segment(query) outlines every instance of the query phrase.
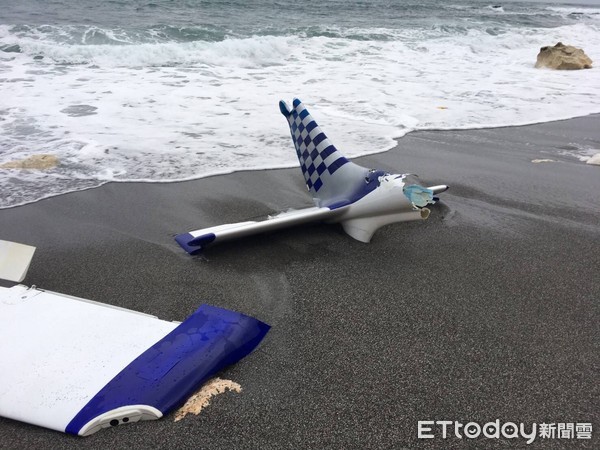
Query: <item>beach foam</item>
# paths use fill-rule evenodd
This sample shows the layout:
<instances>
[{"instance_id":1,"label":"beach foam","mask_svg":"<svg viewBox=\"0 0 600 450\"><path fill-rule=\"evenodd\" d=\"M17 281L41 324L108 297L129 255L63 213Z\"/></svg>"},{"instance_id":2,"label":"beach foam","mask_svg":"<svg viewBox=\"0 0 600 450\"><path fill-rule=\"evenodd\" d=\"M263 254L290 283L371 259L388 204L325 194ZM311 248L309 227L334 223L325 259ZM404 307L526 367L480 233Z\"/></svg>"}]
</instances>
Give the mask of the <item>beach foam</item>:
<instances>
[{"instance_id":1,"label":"beach foam","mask_svg":"<svg viewBox=\"0 0 600 450\"><path fill-rule=\"evenodd\" d=\"M110 181L175 181L240 170L295 166L297 162L288 131L276 108L279 99L301 98L336 145L350 157L383 151L394 146L394 139L416 129L460 129L518 125L555 120L600 112L600 78L594 69L583 71L552 71L533 68L539 47L562 41L585 49L594 62L600 60L600 27L592 19L552 28L511 27L502 22L464 26L460 24L402 29L328 26L293 30L286 34L256 34L244 37L228 37L204 27L177 29L177 39L173 39L174 30L157 27L133 29L64 25L15 26L0 24L0 44L19 47L20 52L0 52L0 132L0 164L39 153L53 153L62 163L48 172L0 170L1 207L9 207L64 192L92 187ZM556 9L552 14L568 15L570 10ZM510 14L507 8L489 14ZM186 36L206 36L202 41Z\"/></svg>"}]
</instances>

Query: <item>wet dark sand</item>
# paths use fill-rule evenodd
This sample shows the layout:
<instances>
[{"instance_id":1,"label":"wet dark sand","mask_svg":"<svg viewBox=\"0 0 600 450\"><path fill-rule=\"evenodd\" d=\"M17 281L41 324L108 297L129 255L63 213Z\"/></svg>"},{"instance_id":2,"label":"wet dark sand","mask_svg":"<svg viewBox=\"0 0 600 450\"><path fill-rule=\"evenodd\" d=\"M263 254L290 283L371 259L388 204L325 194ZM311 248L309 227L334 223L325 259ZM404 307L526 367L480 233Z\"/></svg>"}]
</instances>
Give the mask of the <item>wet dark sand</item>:
<instances>
[{"instance_id":1,"label":"wet dark sand","mask_svg":"<svg viewBox=\"0 0 600 450\"><path fill-rule=\"evenodd\" d=\"M548 422L593 422L593 441L570 440L574 448L600 447L600 276L600 169L559 153L571 145L600 149L600 115L532 126L468 131L415 132L400 139L395 150L357 160L361 165L420 174L423 185L451 184L427 221L392 225L380 230L369 245L352 240L336 225L307 226L213 247L202 257L189 257L172 240L174 234L216 224L239 221L291 207L310 206L299 169L247 172L175 184L112 184L0 212L0 238L38 246L26 283L152 314L167 320L182 320L203 302L248 313L272 325L272 330L257 351L220 375L241 384L243 392L220 395L199 415L174 423L174 413L160 420L104 430L88 438L79 438L0 418L0 448L310 448L489 447L525 447L525 440L417 440L417 420ZM538 440L530 447L563 448L569 440ZM550 157L558 162L535 164L530 160Z\"/></svg>"}]
</instances>

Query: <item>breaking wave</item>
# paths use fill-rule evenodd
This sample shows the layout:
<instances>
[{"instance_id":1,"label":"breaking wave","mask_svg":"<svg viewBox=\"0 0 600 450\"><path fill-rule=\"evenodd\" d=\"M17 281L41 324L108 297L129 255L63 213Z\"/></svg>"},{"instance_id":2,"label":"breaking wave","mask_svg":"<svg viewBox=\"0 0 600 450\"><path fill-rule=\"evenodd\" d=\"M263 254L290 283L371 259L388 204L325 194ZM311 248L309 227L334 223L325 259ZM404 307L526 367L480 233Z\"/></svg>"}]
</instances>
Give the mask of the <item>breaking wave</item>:
<instances>
[{"instance_id":1,"label":"breaking wave","mask_svg":"<svg viewBox=\"0 0 600 450\"><path fill-rule=\"evenodd\" d=\"M58 156L61 164L46 172L0 170L0 207L10 207L60 193L97 186L108 181L175 181L240 170L292 166L297 164L285 120L279 116L277 100L300 97L336 145L351 157L391 149L395 139L415 129L451 129L517 125L561 119L600 112L600 78L594 69L583 71L554 71L533 69L538 48L561 41L584 48L593 61L600 61L600 9L551 7L540 17L541 8L497 11L481 4L449 5L444 13L456 17L452 20L430 20L426 9L413 11L412 26L392 27L387 16L378 18L373 26L361 23L296 26L293 20L286 29L262 22L250 30L216 24L138 25L0 25L0 164L25 158L33 154L48 153Z\"/></svg>"}]
</instances>

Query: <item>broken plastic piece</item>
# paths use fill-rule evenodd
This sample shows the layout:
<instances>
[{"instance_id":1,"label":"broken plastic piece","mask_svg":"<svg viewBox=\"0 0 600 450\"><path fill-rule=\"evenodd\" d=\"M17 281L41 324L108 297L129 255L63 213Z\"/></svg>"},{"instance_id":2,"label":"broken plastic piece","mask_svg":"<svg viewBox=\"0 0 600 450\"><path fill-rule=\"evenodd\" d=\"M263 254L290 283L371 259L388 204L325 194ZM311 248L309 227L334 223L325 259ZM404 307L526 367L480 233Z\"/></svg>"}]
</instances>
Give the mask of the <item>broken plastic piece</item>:
<instances>
[{"instance_id":1,"label":"broken plastic piece","mask_svg":"<svg viewBox=\"0 0 600 450\"><path fill-rule=\"evenodd\" d=\"M30 265L33 255L35 251L35 247L8 241L0 240L0 279L16 282L21 282L25 277Z\"/></svg>"},{"instance_id":2,"label":"broken plastic piece","mask_svg":"<svg viewBox=\"0 0 600 450\"><path fill-rule=\"evenodd\" d=\"M434 194L433 190L417 185L413 184L414 185L404 186L403 191L406 196L411 202L413 204L418 207L424 207L428 204L434 204L433 195Z\"/></svg>"}]
</instances>

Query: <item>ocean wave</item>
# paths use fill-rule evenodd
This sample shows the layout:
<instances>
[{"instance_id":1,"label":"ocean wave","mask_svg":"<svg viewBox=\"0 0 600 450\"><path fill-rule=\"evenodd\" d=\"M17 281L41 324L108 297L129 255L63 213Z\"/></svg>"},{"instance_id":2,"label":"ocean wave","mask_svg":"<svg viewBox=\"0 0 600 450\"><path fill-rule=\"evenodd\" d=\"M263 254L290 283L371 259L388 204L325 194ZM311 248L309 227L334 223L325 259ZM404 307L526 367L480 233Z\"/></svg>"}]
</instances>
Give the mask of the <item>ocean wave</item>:
<instances>
[{"instance_id":1,"label":"ocean wave","mask_svg":"<svg viewBox=\"0 0 600 450\"><path fill-rule=\"evenodd\" d=\"M40 64L82 65L89 64L101 67L153 67L185 65L192 66L202 65L211 66L215 65L249 67L263 67L277 64L289 54L288 40L265 36L242 39L227 39L215 42L200 41L183 43L132 44L119 46L102 44L94 45L65 45L27 39L14 41L2 39L0 43L8 48L17 46L23 57L37 57ZM112 40L117 39L113 35Z\"/></svg>"},{"instance_id":2,"label":"ocean wave","mask_svg":"<svg viewBox=\"0 0 600 450\"><path fill-rule=\"evenodd\" d=\"M484 27L466 23L463 30L428 27L394 30L383 27L363 28L328 27L334 36L290 34L231 37L213 41L101 44L72 44L34 37L31 31L0 25L0 45L18 45L18 51L0 53L0 164L43 152L57 155L61 164L45 173L0 171L1 207L9 207L54 194L96 186L109 181L176 181L232 171L297 165L286 122L279 116L277 101L300 96L336 145L351 157L385 150L394 146L394 139L414 129L450 129L516 125L560 119L600 112L600 80L595 69L583 71L552 71L533 68L540 47L561 41L584 48L595 62L600 58L600 29L595 23L580 22L555 28L518 28L487 22ZM386 39L355 40L352 33L386 35ZM36 33L57 32L38 27Z\"/></svg>"},{"instance_id":3,"label":"ocean wave","mask_svg":"<svg viewBox=\"0 0 600 450\"><path fill-rule=\"evenodd\" d=\"M124 45L170 43L200 42L216 42L224 40L228 36L234 35L232 31L213 26L184 26L160 25L141 27L109 27L82 25L12 25L2 24L0 28L0 38L18 40L44 42L50 45Z\"/></svg>"},{"instance_id":4,"label":"ocean wave","mask_svg":"<svg viewBox=\"0 0 600 450\"><path fill-rule=\"evenodd\" d=\"M386 41L402 39L421 32L420 28L351 27L331 25L290 26L286 28L270 26L258 27L248 34L235 33L231 30L217 27L199 26L174 26L160 25L141 28L131 27L126 28L118 27L111 28L95 26L67 25L5 25L0 25L0 42L4 45L24 45L32 48L36 45L50 47L67 47L72 46L76 49L83 46L124 46L148 44L180 44L193 43L199 45L206 43L215 43L230 39L249 39L257 37L287 37L310 38L319 37L366 41ZM433 23L424 29L421 38L431 38L456 34L467 34L469 26ZM123 50L118 47L115 52Z\"/></svg>"},{"instance_id":5,"label":"ocean wave","mask_svg":"<svg viewBox=\"0 0 600 450\"><path fill-rule=\"evenodd\" d=\"M351 48L355 51L366 55L395 46L426 49L439 42L449 46L470 45L471 41L476 43L479 35L486 34L493 36L505 35L501 45L512 46L511 40L518 43L529 32L517 30L498 24L483 29L475 24L457 25L442 25L432 24L430 27L409 29L322 27L318 29L308 28L296 28L293 33L278 36L269 34L269 30L261 30L259 34L242 38L227 36L214 40L173 41L168 39L164 42L139 42L132 37L134 33L115 29L109 30L92 27L77 31L78 37L63 27L41 27L29 28L22 34L24 27L0 26L0 51L7 53L20 53L21 63L26 65L28 60L35 59L38 65L92 65L103 68L132 67L217 66L257 68L281 65L298 53L309 54L330 54L332 49ZM72 43L56 37L49 39L48 34L61 37L68 35L70 40L81 41L85 43ZM336 57L343 58L345 53L342 49Z\"/></svg>"},{"instance_id":6,"label":"ocean wave","mask_svg":"<svg viewBox=\"0 0 600 450\"><path fill-rule=\"evenodd\" d=\"M595 16L600 15L600 8L592 6L574 5L572 6L547 6L545 9L548 11L559 13L563 15L578 14L582 14L590 16Z\"/></svg>"}]
</instances>

